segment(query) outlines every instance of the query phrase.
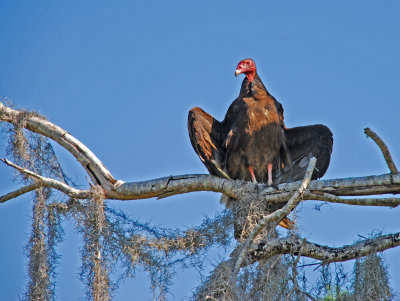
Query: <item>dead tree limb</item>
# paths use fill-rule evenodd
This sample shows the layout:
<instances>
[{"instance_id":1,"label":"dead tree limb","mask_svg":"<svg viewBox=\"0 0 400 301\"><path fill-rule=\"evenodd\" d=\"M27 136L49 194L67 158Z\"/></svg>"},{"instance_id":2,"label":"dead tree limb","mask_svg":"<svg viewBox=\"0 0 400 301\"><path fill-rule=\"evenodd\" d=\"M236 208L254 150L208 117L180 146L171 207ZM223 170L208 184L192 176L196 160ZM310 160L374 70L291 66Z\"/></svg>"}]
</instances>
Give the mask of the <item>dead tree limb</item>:
<instances>
[{"instance_id":1,"label":"dead tree limb","mask_svg":"<svg viewBox=\"0 0 400 301\"><path fill-rule=\"evenodd\" d=\"M391 234L381 235L374 238L361 241L354 244L336 248L332 247L324 246L314 243L306 241L300 238L281 238L268 241L258 242L251 245L248 253L249 259L248 263L253 263L257 261L267 259L278 254L293 254L297 255L301 249L301 255L307 257L320 260L324 263L348 261L349 260L365 256L374 252L380 252L400 245L400 232Z\"/></svg>"},{"instance_id":2,"label":"dead tree limb","mask_svg":"<svg viewBox=\"0 0 400 301\"><path fill-rule=\"evenodd\" d=\"M389 150L388 148L381 138L373 131L369 128L365 128L364 131L366 135L375 141L375 142L381 150L385 160L392 174L398 174L399 172L393 160Z\"/></svg>"}]
</instances>

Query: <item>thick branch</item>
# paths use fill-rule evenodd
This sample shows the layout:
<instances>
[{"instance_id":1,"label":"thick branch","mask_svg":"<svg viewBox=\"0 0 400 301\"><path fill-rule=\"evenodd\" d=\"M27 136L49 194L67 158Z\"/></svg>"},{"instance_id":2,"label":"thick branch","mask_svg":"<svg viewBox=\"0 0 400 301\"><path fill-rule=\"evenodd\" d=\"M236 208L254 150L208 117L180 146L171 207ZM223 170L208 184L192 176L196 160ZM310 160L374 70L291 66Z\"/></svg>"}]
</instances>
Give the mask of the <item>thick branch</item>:
<instances>
[{"instance_id":1,"label":"thick branch","mask_svg":"<svg viewBox=\"0 0 400 301\"><path fill-rule=\"evenodd\" d=\"M216 176L199 174L190 175L170 176L157 179L139 182L124 183L117 187L114 194L111 191L108 195L109 198L122 199L128 200L149 198L156 197L163 197L168 194L169 196L197 191L206 191L221 192L231 197L236 199L240 197L246 187L250 186L252 190L258 184L254 184L245 181L224 179Z\"/></svg>"},{"instance_id":2,"label":"thick branch","mask_svg":"<svg viewBox=\"0 0 400 301\"><path fill-rule=\"evenodd\" d=\"M248 253L249 259L248 264L253 263L259 260L267 259L278 254L297 254L301 251L301 255L307 257L323 261L325 263L346 261L365 256L369 254L386 250L400 245L400 232L392 234L384 235L371 239L364 240L352 245L346 245L338 248L323 246L315 243L309 242L299 238L287 238L275 239L271 241L252 244Z\"/></svg>"},{"instance_id":3,"label":"thick branch","mask_svg":"<svg viewBox=\"0 0 400 301\"><path fill-rule=\"evenodd\" d=\"M287 202L293 193L299 186L300 182L278 185L279 190L275 190L262 184L256 184L244 181L223 179L216 176L197 174L191 175L173 176L140 182L122 183L114 190L105 190L106 198L120 200L130 200L150 198L154 197L179 194L197 191L207 191L220 192L231 197L236 199L249 192L257 192L264 197L265 201L282 202ZM311 181L306 191L303 196L303 200L318 200L339 203L354 205L373 206L384 206L395 207L400 204L400 198L361 198L347 199L338 197L338 195L349 196L353 195L382 194L396 194L400 193L400 175L383 174L385 175L354 178L350 178L327 180ZM74 196L76 198L87 198L86 193L82 193L82 197ZM53 188L58 189L58 186L53 185Z\"/></svg>"},{"instance_id":4,"label":"thick branch","mask_svg":"<svg viewBox=\"0 0 400 301\"><path fill-rule=\"evenodd\" d=\"M365 128L364 131L367 136L374 140L377 145L378 145L382 152L385 160L392 174L398 174L399 172L393 160L388 148L381 138L373 131L369 128Z\"/></svg>"},{"instance_id":5,"label":"thick branch","mask_svg":"<svg viewBox=\"0 0 400 301\"><path fill-rule=\"evenodd\" d=\"M293 193L299 186L301 182L287 183L278 185L279 191L262 184L256 184L244 181L223 179L212 175L184 175L182 176L173 176L140 182L124 183L117 187L115 191L107 192L107 197L111 199L129 200L155 197L162 196L168 193L170 195L186 193L196 191L208 191L221 192L235 199L239 198L244 194L250 192L256 192L267 201L280 202L287 202ZM311 181L304 195L304 199L320 200L359 205L382 206L388 206L393 207L400 204L400 199L395 198L387 199L357 199L351 200L336 198L336 196L372 195L385 194L396 194L400 193L400 175L385 174L383 175L353 178L348 178L328 180L318 180Z\"/></svg>"}]
</instances>

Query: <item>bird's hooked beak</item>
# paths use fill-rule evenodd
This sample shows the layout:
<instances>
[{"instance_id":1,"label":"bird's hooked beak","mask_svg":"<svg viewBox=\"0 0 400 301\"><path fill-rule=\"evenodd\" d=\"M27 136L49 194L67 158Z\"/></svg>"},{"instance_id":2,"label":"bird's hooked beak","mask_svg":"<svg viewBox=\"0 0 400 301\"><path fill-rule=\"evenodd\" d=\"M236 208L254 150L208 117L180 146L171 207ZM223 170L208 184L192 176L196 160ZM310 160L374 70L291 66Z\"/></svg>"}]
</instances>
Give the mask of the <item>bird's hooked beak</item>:
<instances>
[{"instance_id":1,"label":"bird's hooked beak","mask_svg":"<svg viewBox=\"0 0 400 301\"><path fill-rule=\"evenodd\" d=\"M238 63L236 70L235 71L235 75L236 77L240 74L244 73L249 81L250 82L253 80L256 74L256 70L254 62L250 59L246 59Z\"/></svg>"}]
</instances>

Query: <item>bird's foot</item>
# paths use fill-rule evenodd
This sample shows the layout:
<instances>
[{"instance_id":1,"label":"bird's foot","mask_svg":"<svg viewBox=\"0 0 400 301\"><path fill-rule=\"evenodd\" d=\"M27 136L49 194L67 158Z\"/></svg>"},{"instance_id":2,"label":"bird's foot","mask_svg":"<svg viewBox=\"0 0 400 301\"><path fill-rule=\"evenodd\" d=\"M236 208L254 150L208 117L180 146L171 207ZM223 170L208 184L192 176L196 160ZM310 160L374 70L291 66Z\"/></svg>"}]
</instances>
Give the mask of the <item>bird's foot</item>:
<instances>
[{"instance_id":1,"label":"bird's foot","mask_svg":"<svg viewBox=\"0 0 400 301\"><path fill-rule=\"evenodd\" d=\"M273 183L270 185L270 186L274 188L275 190L279 190L279 188L277 184Z\"/></svg>"},{"instance_id":2,"label":"bird's foot","mask_svg":"<svg viewBox=\"0 0 400 301\"><path fill-rule=\"evenodd\" d=\"M267 184L267 186L272 187L276 190L279 190L278 185L277 187L277 183L276 185L272 180L268 179Z\"/></svg>"}]
</instances>

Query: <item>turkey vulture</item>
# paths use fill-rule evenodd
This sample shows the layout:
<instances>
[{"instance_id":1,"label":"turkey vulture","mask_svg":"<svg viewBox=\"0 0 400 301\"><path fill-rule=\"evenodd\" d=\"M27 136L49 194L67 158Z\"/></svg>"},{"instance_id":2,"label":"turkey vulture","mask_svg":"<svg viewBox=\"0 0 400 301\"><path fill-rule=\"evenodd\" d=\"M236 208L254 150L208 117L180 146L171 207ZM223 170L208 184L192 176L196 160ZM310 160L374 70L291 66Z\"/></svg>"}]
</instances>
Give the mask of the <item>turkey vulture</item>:
<instances>
[{"instance_id":1,"label":"turkey vulture","mask_svg":"<svg viewBox=\"0 0 400 301\"><path fill-rule=\"evenodd\" d=\"M256 72L255 64L252 60L248 59L240 62L234 74L246 73L246 77L243 81L239 96L230 106L224 119L221 123L199 108L193 108L189 113L188 128L191 141L196 152L211 173L217 175L229 178L263 182L269 185L273 184L272 169L281 153L286 160L287 165L292 164L286 145L284 131L281 125L281 120L275 100L265 88Z\"/></svg>"},{"instance_id":2,"label":"turkey vulture","mask_svg":"<svg viewBox=\"0 0 400 301\"><path fill-rule=\"evenodd\" d=\"M226 178L257 181L270 185L300 180L304 178L309 160L313 156L317 158L316 168L313 173L312 179L317 179L324 175L329 165L333 141L331 130L323 125L314 125L291 128L286 128L284 122L283 107L266 89L257 73L254 61L246 58L239 63L235 72L236 77L243 72L246 76L242 83L239 95L230 106L222 122L218 121L200 108L196 107L189 111L188 122L189 136L194 149L211 174Z\"/></svg>"}]
</instances>

